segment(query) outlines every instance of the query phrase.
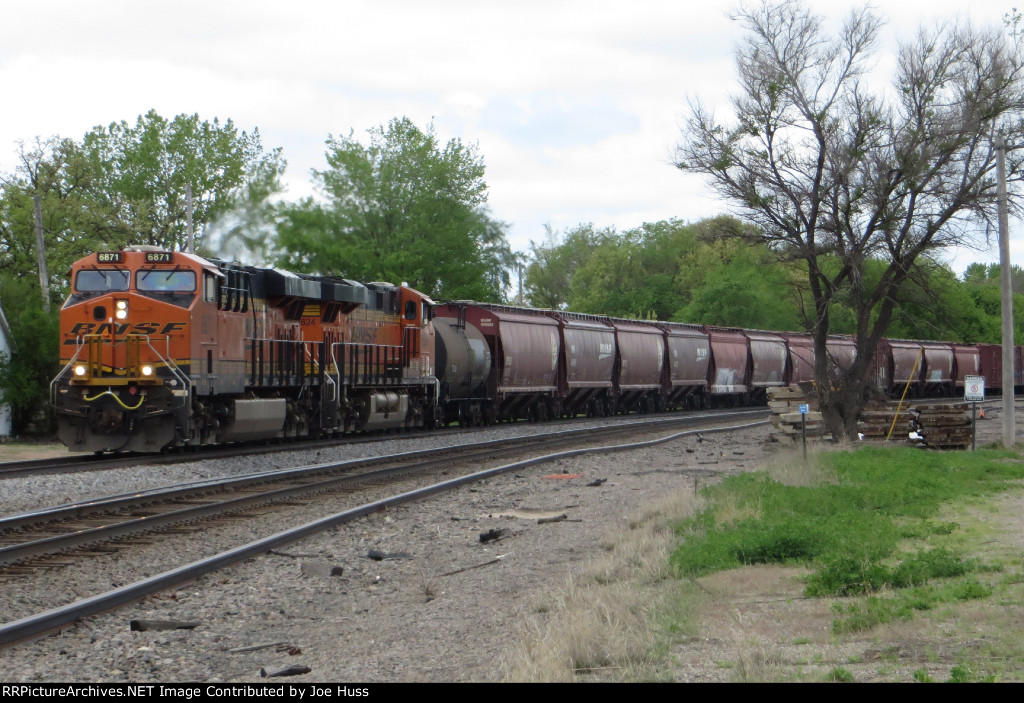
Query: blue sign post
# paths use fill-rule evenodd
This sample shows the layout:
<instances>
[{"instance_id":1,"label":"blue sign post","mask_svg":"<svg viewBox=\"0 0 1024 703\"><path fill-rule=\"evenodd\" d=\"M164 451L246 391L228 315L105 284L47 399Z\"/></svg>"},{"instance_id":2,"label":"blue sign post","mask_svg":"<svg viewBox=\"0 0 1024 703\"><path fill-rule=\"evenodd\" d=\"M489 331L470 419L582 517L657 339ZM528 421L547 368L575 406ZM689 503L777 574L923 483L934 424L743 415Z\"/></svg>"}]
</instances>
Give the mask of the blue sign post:
<instances>
[{"instance_id":1,"label":"blue sign post","mask_svg":"<svg viewBox=\"0 0 1024 703\"><path fill-rule=\"evenodd\" d=\"M802 437L803 457L806 462L807 456L806 431L806 415L809 410L809 404L799 404L799 411L801 415L801 431Z\"/></svg>"}]
</instances>

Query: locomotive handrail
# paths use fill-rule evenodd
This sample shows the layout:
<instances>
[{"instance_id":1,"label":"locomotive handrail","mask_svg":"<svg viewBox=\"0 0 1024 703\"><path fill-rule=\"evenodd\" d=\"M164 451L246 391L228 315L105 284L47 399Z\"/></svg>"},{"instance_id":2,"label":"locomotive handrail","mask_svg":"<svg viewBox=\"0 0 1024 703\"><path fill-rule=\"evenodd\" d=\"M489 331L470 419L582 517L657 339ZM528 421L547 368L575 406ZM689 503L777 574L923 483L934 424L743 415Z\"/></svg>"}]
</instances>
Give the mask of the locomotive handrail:
<instances>
[{"instance_id":1,"label":"locomotive handrail","mask_svg":"<svg viewBox=\"0 0 1024 703\"><path fill-rule=\"evenodd\" d=\"M54 378L50 384L50 405L57 406L56 399L57 396L56 385L69 371L71 367L76 361L78 357L85 345L82 341L82 337L80 334L76 339L76 350L69 361Z\"/></svg>"},{"instance_id":2,"label":"locomotive handrail","mask_svg":"<svg viewBox=\"0 0 1024 703\"><path fill-rule=\"evenodd\" d=\"M156 350L149 335L137 335L146 341L146 344L159 359L164 363L176 380L180 382L186 392L185 397L190 397L192 384L189 378L174 361L170 353L170 335L165 336L165 343L167 347L167 351L166 355Z\"/></svg>"},{"instance_id":3,"label":"locomotive handrail","mask_svg":"<svg viewBox=\"0 0 1024 703\"><path fill-rule=\"evenodd\" d=\"M190 395L192 384L188 376L183 373L171 356L169 348L170 342L169 336L165 338L167 353L162 353L154 347L150 335L128 335L121 339L108 340L105 335L97 334L79 335L76 339L76 349L70 360L50 383L50 404L56 406L57 394L56 384L63 379L70 369L78 360L83 350L90 347L95 343L109 343L113 345L122 344L127 345L132 342L144 341L155 357L160 360L169 371L175 380L182 384L187 399ZM89 364L94 363L90 358Z\"/></svg>"},{"instance_id":4,"label":"locomotive handrail","mask_svg":"<svg viewBox=\"0 0 1024 703\"><path fill-rule=\"evenodd\" d=\"M379 382L380 373L368 370L371 363L365 355L365 351L374 350L390 350L390 354L385 356L383 363L378 354L375 362L377 366L383 364L385 370L383 374L385 386L389 383L389 375L388 367L397 366L398 375L390 380L392 382L400 382L401 378L402 356L403 346L399 345L364 343L356 342L332 342L331 355L337 374L339 387L346 385L351 385L358 373L354 354L350 354L351 360L346 374L344 352L341 356L342 363L340 365L336 363L335 347L348 348L354 352L360 349L364 349L364 356L362 363L364 382L368 382L369 377L373 377L375 382ZM342 382L342 376L351 383L347 384ZM395 359L397 355L397 365Z\"/></svg>"}]
</instances>

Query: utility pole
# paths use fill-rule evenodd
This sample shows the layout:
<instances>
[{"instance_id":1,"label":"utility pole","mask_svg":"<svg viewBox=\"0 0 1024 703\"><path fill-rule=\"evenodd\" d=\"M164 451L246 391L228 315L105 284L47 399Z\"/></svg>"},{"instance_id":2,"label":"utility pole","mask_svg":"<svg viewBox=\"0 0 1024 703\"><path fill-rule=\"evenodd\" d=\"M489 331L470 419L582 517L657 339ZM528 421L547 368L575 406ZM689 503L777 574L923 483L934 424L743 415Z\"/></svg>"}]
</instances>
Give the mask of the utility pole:
<instances>
[{"instance_id":1,"label":"utility pole","mask_svg":"<svg viewBox=\"0 0 1024 703\"><path fill-rule=\"evenodd\" d=\"M35 229L37 244L37 255L39 279L41 289L44 312L50 313L50 304L48 282L48 275L45 256L44 230L43 226L41 206L41 199L38 193L33 196L34 208Z\"/></svg>"},{"instance_id":2,"label":"utility pole","mask_svg":"<svg viewBox=\"0 0 1024 703\"><path fill-rule=\"evenodd\" d=\"M517 302L521 307L524 303L523 272L523 265L521 261L517 262L518 278L518 297Z\"/></svg>"},{"instance_id":3,"label":"utility pole","mask_svg":"<svg viewBox=\"0 0 1024 703\"><path fill-rule=\"evenodd\" d=\"M1001 131L996 137L998 194L998 209L999 231L1001 296L1002 340L1002 439L1004 447L1011 448L1015 447L1014 364L1014 335L1012 301L1012 283L1009 244L1005 160L1005 141Z\"/></svg>"},{"instance_id":4,"label":"utility pole","mask_svg":"<svg viewBox=\"0 0 1024 703\"><path fill-rule=\"evenodd\" d=\"M193 197L191 184L186 184L186 191L187 226L188 253L195 254L194 245L193 216Z\"/></svg>"}]
</instances>

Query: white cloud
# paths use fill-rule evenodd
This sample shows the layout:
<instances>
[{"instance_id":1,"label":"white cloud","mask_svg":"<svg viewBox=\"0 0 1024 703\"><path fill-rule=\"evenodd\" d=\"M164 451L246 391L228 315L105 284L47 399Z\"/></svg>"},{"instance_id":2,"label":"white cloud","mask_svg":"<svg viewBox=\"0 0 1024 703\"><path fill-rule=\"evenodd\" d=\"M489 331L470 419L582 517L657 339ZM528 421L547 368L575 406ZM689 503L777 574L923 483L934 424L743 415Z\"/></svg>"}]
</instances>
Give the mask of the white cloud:
<instances>
[{"instance_id":1,"label":"white cloud","mask_svg":"<svg viewBox=\"0 0 1024 703\"><path fill-rule=\"evenodd\" d=\"M151 108L168 117L184 112L233 120L240 129L259 128L266 148L284 147L290 198L312 193L308 170L322 167L327 133L364 135L367 129L404 114L423 126L433 119L440 138L477 143L487 165L491 206L496 216L512 224L512 240L518 247L542 237L545 222L562 230L584 221L626 229L647 220L675 217L691 220L727 210L697 178L680 173L668 164L688 98L724 106L735 83L732 53L742 30L725 16L731 4L646 0L617 1L537 0L487 4L472 0L415 1L245 0L142 2L135 0L41 0L6 4L0 19L0 87L6 104L0 122L0 171L14 167L14 140L54 134L78 138L95 125L134 119ZM1003 0L932 1L924 18L919 3L875 2L890 21L886 37L908 36L921 20L967 10L978 23L996 24L1010 8ZM847 0L812 0L812 7L838 21L856 4Z\"/></svg>"}]
</instances>

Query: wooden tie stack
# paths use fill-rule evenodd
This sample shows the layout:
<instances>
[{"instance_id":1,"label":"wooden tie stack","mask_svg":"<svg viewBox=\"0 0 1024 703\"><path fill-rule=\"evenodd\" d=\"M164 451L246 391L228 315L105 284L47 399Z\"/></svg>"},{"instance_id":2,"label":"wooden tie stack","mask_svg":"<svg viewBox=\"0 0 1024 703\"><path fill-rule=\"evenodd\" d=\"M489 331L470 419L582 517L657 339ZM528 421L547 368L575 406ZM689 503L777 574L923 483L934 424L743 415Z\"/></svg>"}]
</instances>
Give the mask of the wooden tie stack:
<instances>
[{"instance_id":1,"label":"wooden tie stack","mask_svg":"<svg viewBox=\"0 0 1024 703\"><path fill-rule=\"evenodd\" d=\"M802 422L806 421L806 436L809 442L832 441L831 433L826 433L821 413L818 409L818 400L812 384L795 384L784 387L772 387L767 390L770 421L775 428L771 434L772 440L781 444L797 444L801 443ZM803 415L799 412L800 406L807 404L809 412Z\"/></svg>"},{"instance_id":2,"label":"wooden tie stack","mask_svg":"<svg viewBox=\"0 0 1024 703\"><path fill-rule=\"evenodd\" d=\"M939 403L918 406L917 431L924 439L925 444L930 447L942 449L965 449L970 447L972 437L971 414L970 404L961 402L959 403Z\"/></svg>"},{"instance_id":3,"label":"wooden tie stack","mask_svg":"<svg viewBox=\"0 0 1024 703\"><path fill-rule=\"evenodd\" d=\"M866 441L888 440L892 441L908 441L909 432L916 427L916 409L904 403L897 414L899 403L890 403L872 402L865 405L862 409L858 422L858 431Z\"/></svg>"}]
</instances>

